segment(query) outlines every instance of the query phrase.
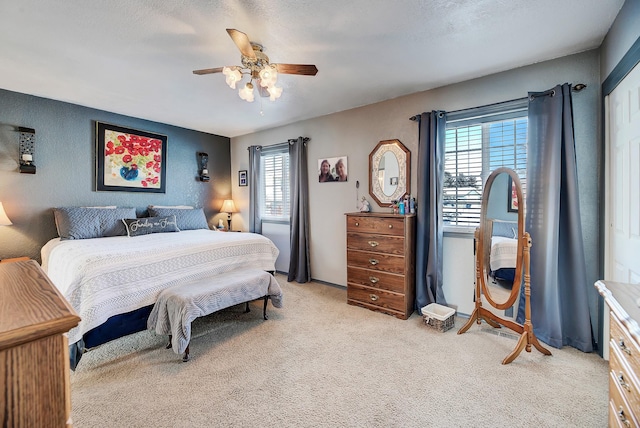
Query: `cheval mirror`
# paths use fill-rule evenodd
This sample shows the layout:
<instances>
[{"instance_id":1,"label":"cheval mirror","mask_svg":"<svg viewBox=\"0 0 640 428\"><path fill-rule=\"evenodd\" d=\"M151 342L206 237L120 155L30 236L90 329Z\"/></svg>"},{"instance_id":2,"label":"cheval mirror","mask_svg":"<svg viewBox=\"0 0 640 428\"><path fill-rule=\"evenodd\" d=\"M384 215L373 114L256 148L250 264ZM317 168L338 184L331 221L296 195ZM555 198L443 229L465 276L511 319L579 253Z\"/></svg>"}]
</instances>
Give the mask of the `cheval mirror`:
<instances>
[{"instance_id":1,"label":"cheval mirror","mask_svg":"<svg viewBox=\"0 0 640 428\"><path fill-rule=\"evenodd\" d=\"M480 225L475 232L475 266L476 270L475 299L475 308L467 323L457 333L465 333L475 321L480 326L482 319L495 328L506 327L520 334L520 338L514 350L501 363L507 364L513 361L524 349L531 353L531 345L547 356L552 353L542 346L534 334L531 319L530 294L530 255L531 239L524 226L524 202L521 183L517 174L509 168L499 168L492 172L487 181L483 193L481 210ZM497 310L517 310L517 303L524 277L525 316L523 325L514 320L503 317L482 306L484 301Z\"/></svg>"}]
</instances>

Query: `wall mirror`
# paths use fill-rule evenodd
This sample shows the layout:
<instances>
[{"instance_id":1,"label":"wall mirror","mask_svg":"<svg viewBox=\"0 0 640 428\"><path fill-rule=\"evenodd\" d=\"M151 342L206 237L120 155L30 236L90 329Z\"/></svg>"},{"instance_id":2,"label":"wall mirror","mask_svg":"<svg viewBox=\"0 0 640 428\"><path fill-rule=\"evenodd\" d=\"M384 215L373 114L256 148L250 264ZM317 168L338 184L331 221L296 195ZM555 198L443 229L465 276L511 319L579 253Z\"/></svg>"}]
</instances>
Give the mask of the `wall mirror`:
<instances>
[{"instance_id":1,"label":"wall mirror","mask_svg":"<svg viewBox=\"0 0 640 428\"><path fill-rule=\"evenodd\" d=\"M369 155L369 168L370 172L369 183L369 191L372 198L381 206L389 206L393 200L398 200L406 194L410 193L410 152L398 139L380 141Z\"/></svg>"},{"instance_id":2,"label":"wall mirror","mask_svg":"<svg viewBox=\"0 0 640 428\"><path fill-rule=\"evenodd\" d=\"M502 363L507 364L514 360L523 349L530 353L532 345L545 355L551 355L550 351L543 347L534 335L531 321L530 294L529 250L531 246L531 238L525 230L524 219L524 201L521 183L515 171L507 168L498 168L491 173L485 185L482 197L480 224L475 233L476 261L475 308L469 320L457 333L462 334L470 328L474 321L479 325L483 321L495 328L507 327L521 335L514 351L505 358ZM524 325L498 315L482 306L484 301L497 310L504 310L513 307L521 294L521 287L525 287L525 314Z\"/></svg>"}]
</instances>

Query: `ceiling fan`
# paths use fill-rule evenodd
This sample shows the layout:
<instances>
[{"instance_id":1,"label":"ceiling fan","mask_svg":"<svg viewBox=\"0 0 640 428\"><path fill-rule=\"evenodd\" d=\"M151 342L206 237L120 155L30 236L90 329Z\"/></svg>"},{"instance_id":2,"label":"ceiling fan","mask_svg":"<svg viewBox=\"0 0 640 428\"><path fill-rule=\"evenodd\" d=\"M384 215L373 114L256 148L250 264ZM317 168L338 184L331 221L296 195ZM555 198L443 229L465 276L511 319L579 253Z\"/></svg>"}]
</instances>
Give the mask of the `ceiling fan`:
<instances>
[{"instance_id":1,"label":"ceiling fan","mask_svg":"<svg viewBox=\"0 0 640 428\"><path fill-rule=\"evenodd\" d=\"M226 77L226 82L232 89L236 89L236 84L246 75L250 76L249 82L239 90L239 97L249 102L254 102L254 86L252 82L256 80L258 91L262 97L268 97L273 101L281 96L282 87L276 87L277 73L315 76L318 72L316 65L296 64L274 64L269 62L268 56L264 54L264 47L260 44L250 41L247 34L235 29L226 29L228 34L241 52L241 66L228 66L206 69L194 70L193 74L202 75L222 72Z\"/></svg>"}]
</instances>

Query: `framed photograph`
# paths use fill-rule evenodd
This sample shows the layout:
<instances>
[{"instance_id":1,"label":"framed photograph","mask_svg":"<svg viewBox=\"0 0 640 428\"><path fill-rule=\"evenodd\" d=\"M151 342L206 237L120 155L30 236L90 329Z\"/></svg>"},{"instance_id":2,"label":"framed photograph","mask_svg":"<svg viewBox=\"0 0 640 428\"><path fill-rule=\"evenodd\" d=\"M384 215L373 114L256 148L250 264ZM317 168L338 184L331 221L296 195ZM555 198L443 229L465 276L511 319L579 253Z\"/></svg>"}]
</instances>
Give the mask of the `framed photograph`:
<instances>
[{"instance_id":1,"label":"framed photograph","mask_svg":"<svg viewBox=\"0 0 640 428\"><path fill-rule=\"evenodd\" d=\"M240 170L239 173L239 186L248 186L247 175L247 170Z\"/></svg>"},{"instance_id":2,"label":"framed photograph","mask_svg":"<svg viewBox=\"0 0 640 428\"><path fill-rule=\"evenodd\" d=\"M508 184L508 206L507 208L508 212L518 212L519 207L519 203L517 195L517 192L515 184L509 175Z\"/></svg>"},{"instance_id":3,"label":"framed photograph","mask_svg":"<svg viewBox=\"0 0 640 428\"><path fill-rule=\"evenodd\" d=\"M329 158L318 159L318 169L319 181L320 183L327 182L346 182L348 177L348 163L347 156L341 156Z\"/></svg>"},{"instance_id":4,"label":"framed photograph","mask_svg":"<svg viewBox=\"0 0 640 428\"><path fill-rule=\"evenodd\" d=\"M96 191L116 191L165 193L166 175L167 136L104 123L96 122Z\"/></svg>"}]
</instances>

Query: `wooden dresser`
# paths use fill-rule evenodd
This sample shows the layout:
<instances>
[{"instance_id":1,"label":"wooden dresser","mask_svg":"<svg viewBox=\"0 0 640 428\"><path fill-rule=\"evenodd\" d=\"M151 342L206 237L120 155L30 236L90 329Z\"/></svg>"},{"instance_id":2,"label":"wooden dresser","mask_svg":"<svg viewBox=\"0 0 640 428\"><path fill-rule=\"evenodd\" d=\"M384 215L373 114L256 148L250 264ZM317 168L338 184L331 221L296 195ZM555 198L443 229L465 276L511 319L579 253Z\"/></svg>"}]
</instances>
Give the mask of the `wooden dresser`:
<instances>
[{"instance_id":1,"label":"wooden dresser","mask_svg":"<svg viewBox=\"0 0 640 428\"><path fill-rule=\"evenodd\" d=\"M640 299L640 284L628 284L610 281L596 281L595 286L604 298L610 310L610 337L609 350L610 364L609 387L609 427L640 427Z\"/></svg>"},{"instance_id":2,"label":"wooden dresser","mask_svg":"<svg viewBox=\"0 0 640 428\"><path fill-rule=\"evenodd\" d=\"M415 284L415 265L414 260L416 216L379 213L348 213L346 215L347 225L347 304L356 305L403 319L407 319L414 312Z\"/></svg>"},{"instance_id":3,"label":"wooden dresser","mask_svg":"<svg viewBox=\"0 0 640 428\"><path fill-rule=\"evenodd\" d=\"M71 425L70 413L71 409L69 377L69 353L66 333L81 320L34 260L12 262L6 261L0 263L0 380L2 391L0 402L0 419L5 427L62 427Z\"/></svg>"}]
</instances>

